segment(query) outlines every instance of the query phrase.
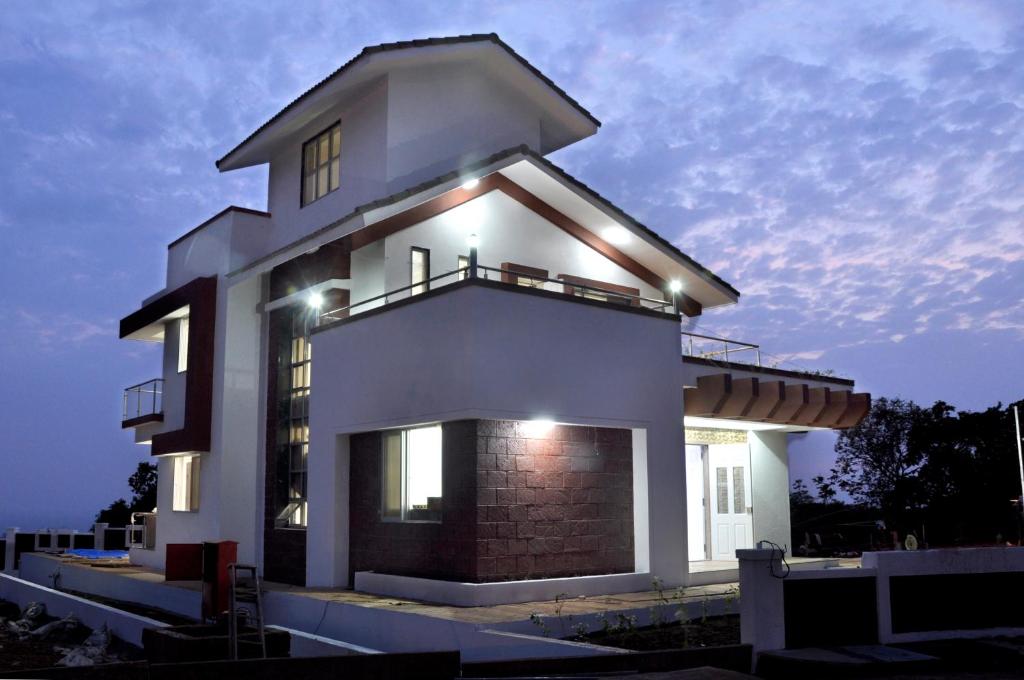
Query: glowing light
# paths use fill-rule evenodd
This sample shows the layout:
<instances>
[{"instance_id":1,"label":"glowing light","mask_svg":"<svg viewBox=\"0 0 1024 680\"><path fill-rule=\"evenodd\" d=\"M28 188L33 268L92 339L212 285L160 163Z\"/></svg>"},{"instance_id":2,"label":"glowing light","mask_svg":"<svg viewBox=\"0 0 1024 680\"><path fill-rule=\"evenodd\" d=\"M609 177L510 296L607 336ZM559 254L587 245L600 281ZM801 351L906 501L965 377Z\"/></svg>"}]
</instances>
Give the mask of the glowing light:
<instances>
[{"instance_id":1,"label":"glowing light","mask_svg":"<svg viewBox=\"0 0 1024 680\"><path fill-rule=\"evenodd\" d=\"M467 242L469 247L474 249L479 247L480 240L478 235L474 233L469 235Z\"/></svg>"},{"instance_id":2,"label":"glowing light","mask_svg":"<svg viewBox=\"0 0 1024 680\"><path fill-rule=\"evenodd\" d=\"M323 297L321 293L317 292L312 292L307 299L307 303L310 307L315 309L319 309L323 303Z\"/></svg>"},{"instance_id":3,"label":"glowing light","mask_svg":"<svg viewBox=\"0 0 1024 680\"><path fill-rule=\"evenodd\" d=\"M534 419L532 420L523 422L524 432L528 437L541 437L547 435L554 426L554 421L547 419Z\"/></svg>"},{"instance_id":4,"label":"glowing light","mask_svg":"<svg viewBox=\"0 0 1024 680\"><path fill-rule=\"evenodd\" d=\"M605 240L614 245L625 245L631 241L631 235L627 230L619 226L607 227L602 231L602 235Z\"/></svg>"},{"instance_id":5,"label":"glowing light","mask_svg":"<svg viewBox=\"0 0 1024 680\"><path fill-rule=\"evenodd\" d=\"M669 282L670 292L676 293L680 292L682 288L682 284L677 280L673 280Z\"/></svg>"},{"instance_id":6,"label":"glowing light","mask_svg":"<svg viewBox=\"0 0 1024 680\"><path fill-rule=\"evenodd\" d=\"M473 189L477 187L479 183L479 179L474 178L466 181L460 187L465 190L469 190Z\"/></svg>"}]
</instances>

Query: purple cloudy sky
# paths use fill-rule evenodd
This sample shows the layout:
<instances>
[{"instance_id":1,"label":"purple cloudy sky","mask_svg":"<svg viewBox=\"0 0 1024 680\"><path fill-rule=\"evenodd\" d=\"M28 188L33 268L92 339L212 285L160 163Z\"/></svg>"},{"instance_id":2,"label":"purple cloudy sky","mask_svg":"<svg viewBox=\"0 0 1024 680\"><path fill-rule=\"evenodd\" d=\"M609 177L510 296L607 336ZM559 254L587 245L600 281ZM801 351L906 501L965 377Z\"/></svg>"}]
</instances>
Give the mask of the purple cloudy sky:
<instances>
[{"instance_id":1,"label":"purple cloudy sky","mask_svg":"<svg viewBox=\"0 0 1024 680\"><path fill-rule=\"evenodd\" d=\"M741 289L741 305L702 317L702 328L761 343L771 354L801 366L836 370L875 394L975 408L1022 398L1024 323L1024 10L1012 2L777 2L608 3L420 2L99 3L14 1L0 12L0 368L0 524L87 526L95 510L127 491L124 480L146 453L119 430L121 389L159 373L157 348L116 340L117 321L163 285L165 244L230 203L265 208L265 168L218 175L212 162L286 103L370 43L493 30L603 121L600 133L552 158ZM830 436L817 434L794 446L794 475L806 478L829 464Z\"/></svg>"}]
</instances>

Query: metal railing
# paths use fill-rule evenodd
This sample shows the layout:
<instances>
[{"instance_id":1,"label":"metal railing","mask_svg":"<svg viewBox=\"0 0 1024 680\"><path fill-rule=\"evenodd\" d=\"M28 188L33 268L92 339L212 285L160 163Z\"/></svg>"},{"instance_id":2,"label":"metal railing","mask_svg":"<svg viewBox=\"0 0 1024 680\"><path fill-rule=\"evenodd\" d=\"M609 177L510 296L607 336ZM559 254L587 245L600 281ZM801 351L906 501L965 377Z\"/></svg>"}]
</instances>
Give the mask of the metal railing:
<instances>
[{"instance_id":1,"label":"metal railing","mask_svg":"<svg viewBox=\"0 0 1024 680\"><path fill-rule=\"evenodd\" d=\"M154 549L156 544L156 530L157 514L154 512L133 512L130 516L130 523L127 529L127 537L128 547L142 548L147 549ZM141 519L141 523L136 520Z\"/></svg>"},{"instance_id":2,"label":"metal railing","mask_svg":"<svg viewBox=\"0 0 1024 680\"><path fill-rule=\"evenodd\" d=\"M687 356L709 359L721 359L725 361L736 361L736 355L745 352L754 352L754 365L761 367L761 354L759 345L725 338L694 333L685 331L681 331L683 343L683 354Z\"/></svg>"},{"instance_id":3,"label":"metal railing","mask_svg":"<svg viewBox=\"0 0 1024 680\"><path fill-rule=\"evenodd\" d=\"M500 281L510 276L519 282L508 285L525 285L520 282L525 279L532 283L532 288L603 301L618 305L635 307L664 312L672 311L673 301L653 299L575 282L536 276L514 271L480 265L475 265L446 272L417 283L401 287L349 305L321 313L319 317L320 324L341 320L360 312L411 297L437 287L438 282L443 281L442 286L469 278Z\"/></svg>"},{"instance_id":4,"label":"metal railing","mask_svg":"<svg viewBox=\"0 0 1024 680\"><path fill-rule=\"evenodd\" d=\"M164 379L156 378L124 389L123 404L123 422L144 416L162 413L162 394Z\"/></svg>"}]
</instances>

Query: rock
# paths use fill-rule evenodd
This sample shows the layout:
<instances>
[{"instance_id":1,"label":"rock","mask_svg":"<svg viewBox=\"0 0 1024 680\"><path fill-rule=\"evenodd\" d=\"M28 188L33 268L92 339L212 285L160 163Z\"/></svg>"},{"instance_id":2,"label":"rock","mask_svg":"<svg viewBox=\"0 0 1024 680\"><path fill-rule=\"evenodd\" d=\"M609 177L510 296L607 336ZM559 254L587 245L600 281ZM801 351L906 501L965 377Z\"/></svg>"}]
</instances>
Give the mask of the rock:
<instances>
[{"instance_id":1,"label":"rock","mask_svg":"<svg viewBox=\"0 0 1024 680\"><path fill-rule=\"evenodd\" d=\"M45 604L37 602L30 602L21 614L21 620L27 621L31 623L40 622L46 617L46 608Z\"/></svg>"},{"instance_id":2,"label":"rock","mask_svg":"<svg viewBox=\"0 0 1024 680\"><path fill-rule=\"evenodd\" d=\"M76 638L80 639L83 632L83 626L73 614L68 614L66 617L43 625L31 631L30 635L45 640L62 641L66 642Z\"/></svg>"}]
</instances>

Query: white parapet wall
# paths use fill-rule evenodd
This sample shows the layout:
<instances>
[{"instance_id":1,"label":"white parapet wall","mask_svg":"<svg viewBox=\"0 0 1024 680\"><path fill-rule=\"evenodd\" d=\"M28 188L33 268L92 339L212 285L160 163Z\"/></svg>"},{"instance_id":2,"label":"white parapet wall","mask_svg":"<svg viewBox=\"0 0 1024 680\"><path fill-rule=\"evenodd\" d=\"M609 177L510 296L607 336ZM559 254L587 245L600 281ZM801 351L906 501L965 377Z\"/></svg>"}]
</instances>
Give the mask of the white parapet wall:
<instances>
[{"instance_id":1,"label":"white parapet wall","mask_svg":"<svg viewBox=\"0 0 1024 680\"><path fill-rule=\"evenodd\" d=\"M117 600L142 604L187 617L198 619L201 611L202 591L167 583L160 574L135 570L101 569L65 562L57 557L33 553L26 553L21 556L19 575L24 580L48 587L56 586L63 589L93 594Z\"/></svg>"},{"instance_id":2,"label":"white parapet wall","mask_svg":"<svg viewBox=\"0 0 1024 680\"><path fill-rule=\"evenodd\" d=\"M884 643L971 637L987 637L995 635L1024 635L1024 627L1011 628L955 629L893 633L893 609L892 577L928 577L954 575L1024 573L1024 548L996 547L980 547L910 551L868 552L862 556L862 566L877 571L877 599L880 641ZM974 590L972 595L980 605L1000 598L1019 597L1019 593L988 591ZM935 598L944 598L943 592L935 592Z\"/></svg>"},{"instance_id":3,"label":"white parapet wall","mask_svg":"<svg viewBox=\"0 0 1024 680\"><path fill-rule=\"evenodd\" d=\"M553 600L560 596L571 598L608 594L645 591L652 589L652 579L650 573L631 573L485 583L464 583L358 571L355 575L355 590L369 593L465 607L470 607Z\"/></svg>"},{"instance_id":4,"label":"white parapet wall","mask_svg":"<svg viewBox=\"0 0 1024 680\"><path fill-rule=\"evenodd\" d=\"M71 614L88 627L97 630L105 626L114 635L124 641L137 646L142 645L142 631L146 628L158 628L167 627L165 623L146 617L119 610L108 606L4 574L0 574L0 599L16 604L21 608L34 601L45 604L48 615L61 618Z\"/></svg>"}]
</instances>

